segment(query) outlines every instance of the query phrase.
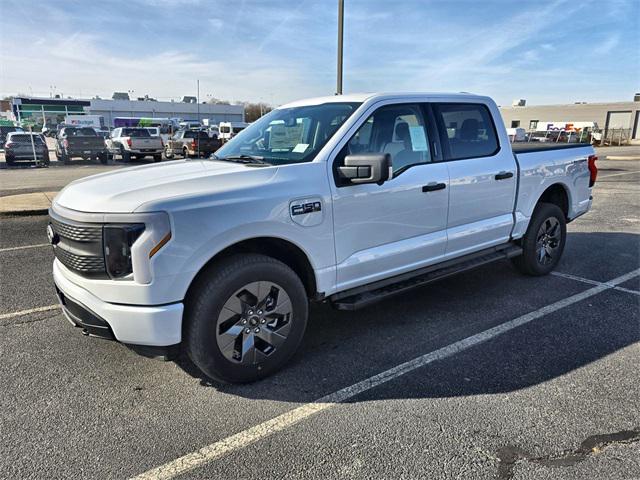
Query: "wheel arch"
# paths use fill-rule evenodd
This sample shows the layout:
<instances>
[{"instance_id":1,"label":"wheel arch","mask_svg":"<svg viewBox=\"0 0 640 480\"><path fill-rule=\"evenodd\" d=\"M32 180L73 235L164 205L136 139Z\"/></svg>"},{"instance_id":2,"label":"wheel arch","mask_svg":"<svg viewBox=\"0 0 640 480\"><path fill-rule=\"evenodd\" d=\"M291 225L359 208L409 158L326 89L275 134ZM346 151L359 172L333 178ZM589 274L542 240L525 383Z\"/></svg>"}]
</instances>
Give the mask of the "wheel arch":
<instances>
[{"instance_id":1,"label":"wheel arch","mask_svg":"<svg viewBox=\"0 0 640 480\"><path fill-rule=\"evenodd\" d=\"M200 279L204 277L212 266L224 259L236 254L249 253L262 254L277 259L291 268L298 276L302 282L309 298L315 297L317 290L317 284L314 269L307 255L300 247L289 241L278 237L266 236L261 236L241 240L226 247L215 254L200 268L189 284L185 297L185 302L188 302L189 297Z\"/></svg>"},{"instance_id":2,"label":"wheel arch","mask_svg":"<svg viewBox=\"0 0 640 480\"><path fill-rule=\"evenodd\" d=\"M569 222L570 202L570 196L568 188L563 183L554 183L546 188L536 202L536 206L541 203L550 203L558 206L563 212L565 216L565 220Z\"/></svg>"}]
</instances>

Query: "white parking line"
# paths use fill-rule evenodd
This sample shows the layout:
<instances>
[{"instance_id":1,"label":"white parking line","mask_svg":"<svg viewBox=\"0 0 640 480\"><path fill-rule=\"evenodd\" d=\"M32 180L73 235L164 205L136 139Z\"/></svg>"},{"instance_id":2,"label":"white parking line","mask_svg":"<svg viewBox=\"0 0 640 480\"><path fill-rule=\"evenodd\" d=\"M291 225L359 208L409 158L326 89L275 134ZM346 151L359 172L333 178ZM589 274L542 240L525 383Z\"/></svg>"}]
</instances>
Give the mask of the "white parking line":
<instances>
[{"instance_id":1,"label":"white parking line","mask_svg":"<svg viewBox=\"0 0 640 480\"><path fill-rule=\"evenodd\" d=\"M313 402L301 406L272 419L214 443L136 476L133 480L151 480L170 479L204 465L298 423L320 412L328 409L355 396L433 362L441 360L517 328L537 319L602 292L626 281L640 274L640 268L607 282L597 285L583 292L574 295L517 318L421 356L321 398Z\"/></svg>"},{"instance_id":2,"label":"white parking line","mask_svg":"<svg viewBox=\"0 0 640 480\"><path fill-rule=\"evenodd\" d=\"M0 320L4 320L10 318L12 318L25 315L53 310L60 308L60 304L47 305L49 306L38 307L31 309L14 312L2 314L0 314Z\"/></svg>"},{"instance_id":3,"label":"white parking line","mask_svg":"<svg viewBox=\"0 0 640 480\"><path fill-rule=\"evenodd\" d=\"M640 173L640 171L633 171L631 172L626 172L613 174L607 175L600 175L599 174L598 179L607 178L615 176L627 175L632 174Z\"/></svg>"},{"instance_id":4,"label":"white parking line","mask_svg":"<svg viewBox=\"0 0 640 480\"><path fill-rule=\"evenodd\" d=\"M601 282L569 274L553 271L555 272L551 272L552 275L569 279L593 285L605 285L616 290L637 295L640 295L640 291L638 291L617 286L611 284L611 282Z\"/></svg>"},{"instance_id":5,"label":"white parking line","mask_svg":"<svg viewBox=\"0 0 640 480\"><path fill-rule=\"evenodd\" d=\"M51 246L51 244L46 243L44 244L40 244L21 246L13 247L9 247L0 249L0 253L4 252L20 250L27 249L44 247Z\"/></svg>"}]
</instances>

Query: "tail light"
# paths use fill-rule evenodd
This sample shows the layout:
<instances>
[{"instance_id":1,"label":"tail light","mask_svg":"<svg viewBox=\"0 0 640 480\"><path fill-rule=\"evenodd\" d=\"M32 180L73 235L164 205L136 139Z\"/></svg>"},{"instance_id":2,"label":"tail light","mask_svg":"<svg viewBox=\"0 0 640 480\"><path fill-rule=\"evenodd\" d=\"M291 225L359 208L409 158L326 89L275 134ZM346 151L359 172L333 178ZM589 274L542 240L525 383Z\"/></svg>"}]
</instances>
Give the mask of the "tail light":
<instances>
[{"instance_id":1,"label":"tail light","mask_svg":"<svg viewBox=\"0 0 640 480\"><path fill-rule=\"evenodd\" d=\"M596 164L596 162L598 158L596 155L592 155L588 157L588 167L590 174L590 178L589 187L593 187L596 181L597 177L598 170Z\"/></svg>"},{"instance_id":2,"label":"tail light","mask_svg":"<svg viewBox=\"0 0 640 480\"><path fill-rule=\"evenodd\" d=\"M14 143L12 142L7 142L4 147L6 148L4 149L8 148L12 148L14 145Z\"/></svg>"},{"instance_id":3,"label":"tail light","mask_svg":"<svg viewBox=\"0 0 640 480\"><path fill-rule=\"evenodd\" d=\"M191 144L191 148L192 150L196 150L197 149L196 140L194 140L196 139L192 140Z\"/></svg>"},{"instance_id":4,"label":"tail light","mask_svg":"<svg viewBox=\"0 0 640 480\"><path fill-rule=\"evenodd\" d=\"M67 148L69 147L69 144L68 139L64 139L63 144L64 147Z\"/></svg>"},{"instance_id":5,"label":"tail light","mask_svg":"<svg viewBox=\"0 0 640 480\"><path fill-rule=\"evenodd\" d=\"M126 141L127 144L131 149L132 145L132 140L131 138L127 138Z\"/></svg>"}]
</instances>

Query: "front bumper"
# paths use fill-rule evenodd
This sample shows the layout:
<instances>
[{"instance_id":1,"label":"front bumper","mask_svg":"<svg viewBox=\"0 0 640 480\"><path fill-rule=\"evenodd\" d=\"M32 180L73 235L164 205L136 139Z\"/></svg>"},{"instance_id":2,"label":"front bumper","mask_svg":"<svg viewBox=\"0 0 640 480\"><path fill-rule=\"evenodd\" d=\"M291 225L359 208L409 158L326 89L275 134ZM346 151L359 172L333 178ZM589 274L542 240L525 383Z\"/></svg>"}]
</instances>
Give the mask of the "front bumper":
<instances>
[{"instance_id":1,"label":"front bumper","mask_svg":"<svg viewBox=\"0 0 640 480\"><path fill-rule=\"evenodd\" d=\"M53 275L55 284L64 314L72 323L85 329L87 333L106 338L111 338L123 343L133 345L156 346L169 346L179 344L181 340L181 330L183 311L183 303L174 303L166 305L152 306L126 305L104 302L90 292L66 278L58 260L54 260Z\"/></svg>"}]
</instances>

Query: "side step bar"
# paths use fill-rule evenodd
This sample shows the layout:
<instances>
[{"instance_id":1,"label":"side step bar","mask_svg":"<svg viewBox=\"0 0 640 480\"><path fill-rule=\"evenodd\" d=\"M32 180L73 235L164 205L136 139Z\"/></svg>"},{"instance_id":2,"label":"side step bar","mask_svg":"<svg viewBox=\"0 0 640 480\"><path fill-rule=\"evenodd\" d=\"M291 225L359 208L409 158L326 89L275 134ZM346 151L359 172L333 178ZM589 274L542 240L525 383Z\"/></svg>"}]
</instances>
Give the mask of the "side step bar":
<instances>
[{"instance_id":1,"label":"side step bar","mask_svg":"<svg viewBox=\"0 0 640 480\"><path fill-rule=\"evenodd\" d=\"M514 244L507 244L481 251L452 260L380 281L333 295L329 299L335 308L342 310L356 310L410 289L430 283L452 275L472 269L492 262L517 256L522 254L522 248Z\"/></svg>"}]
</instances>

